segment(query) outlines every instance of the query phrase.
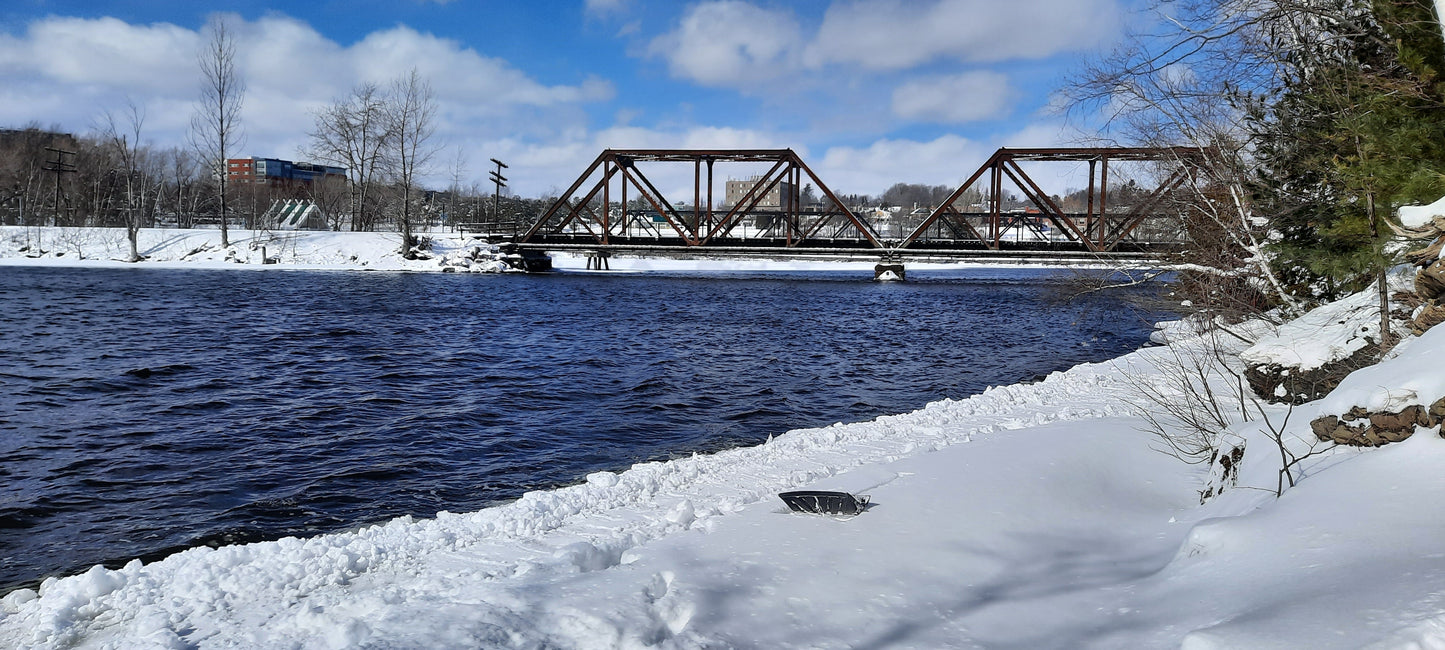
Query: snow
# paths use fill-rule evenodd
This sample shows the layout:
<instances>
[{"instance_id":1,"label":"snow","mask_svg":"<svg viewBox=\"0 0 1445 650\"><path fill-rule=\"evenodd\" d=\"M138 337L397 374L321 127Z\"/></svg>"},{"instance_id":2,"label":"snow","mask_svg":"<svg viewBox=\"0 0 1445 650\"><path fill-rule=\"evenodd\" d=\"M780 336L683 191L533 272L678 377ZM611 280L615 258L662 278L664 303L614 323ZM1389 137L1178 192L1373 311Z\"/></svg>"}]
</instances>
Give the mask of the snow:
<instances>
[{"instance_id":1,"label":"snow","mask_svg":"<svg viewBox=\"0 0 1445 650\"><path fill-rule=\"evenodd\" d=\"M1435 327L1418 337L1403 340L1391 353L1391 358L1351 373L1328 395L1318 403L1322 413L1342 415L1355 406L1360 406L1371 412L1387 411L1395 414L1412 405L1428 407L1445 396L1445 372L1441 371L1440 360L1445 359L1445 328Z\"/></svg>"},{"instance_id":2,"label":"snow","mask_svg":"<svg viewBox=\"0 0 1445 650\"><path fill-rule=\"evenodd\" d=\"M125 262L129 250L123 229L0 226L0 265L32 265L104 267L207 268L287 270L304 269L400 271L439 271L500 272L505 268L494 247L480 241L446 233L422 234L434 238L429 259L406 260L398 253L401 235L394 233L292 231L257 231L234 228L229 233L230 247L221 248L219 229L142 229L138 236L138 251L146 260L135 264Z\"/></svg>"},{"instance_id":3,"label":"snow","mask_svg":"<svg viewBox=\"0 0 1445 650\"><path fill-rule=\"evenodd\" d=\"M1425 206L1403 206L1399 208L1398 215L1402 225L1408 228L1418 228L1427 225L1437 216L1445 216L1445 196L1433 203Z\"/></svg>"},{"instance_id":4,"label":"snow","mask_svg":"<svg viewBox=\"0 0 1445 650\"><path fill-rule=\"evenodd\" d=\"M1168 366L1205 349L1188 324L1160 327L1161 343L1107 363L1082 365L1032 384L996 387L967 399L936 402L912 413L787 432L762 445L590 474L578 485L529 493L511 503L474 512L401 519L338 534L217 548L195 548L155 562L46 580L39 590L18 590L0 599L0 647L51 648L585 648L1119 648L1445 648L1445 471L1445 442L1431 429L1379 450L1323 449L1309 431L1308 420L1341 404L1394 400L1410 392L1419 404L1444 391L1445 329L1403 342L1390 362L1355 373L1325 400L1297 407L1263 406L1268 419L1234 423L1228 435L1247 444L1237 486L1200 505L1205 470L1160 453L1140 414L1137 382L1163 382ZM1299 348L1299 360L1323 357L1313 338L1351 324L1370 308L1353 298L1276 329L1265 349ZM871 495L872 505L856 517L791 514L775 494L792 489L840 490ZM1267 433L1279 429L1288 454L1323 452L1296 467L1298 484L1276 499L1281 454Z\"/></svg>"},{"instance_id":5,"label":"snow","mask_svg":"<svg viewBox=\"0 0 1445 650\"><path fill-rule=\"evenodd\" d=\"M1279 327L1275 333L1261 337L1255 344L1240 355L1250 365L1274 364L1303 371L1314 370L1334 361L1345 359L1379 339L1379 297L1375 286L1342 299L1313 309L1302 316ZM1410 287L1410 274L1398 270L1389 277L1389 285L1392 292Z\"/></svg>"}]
</instances>

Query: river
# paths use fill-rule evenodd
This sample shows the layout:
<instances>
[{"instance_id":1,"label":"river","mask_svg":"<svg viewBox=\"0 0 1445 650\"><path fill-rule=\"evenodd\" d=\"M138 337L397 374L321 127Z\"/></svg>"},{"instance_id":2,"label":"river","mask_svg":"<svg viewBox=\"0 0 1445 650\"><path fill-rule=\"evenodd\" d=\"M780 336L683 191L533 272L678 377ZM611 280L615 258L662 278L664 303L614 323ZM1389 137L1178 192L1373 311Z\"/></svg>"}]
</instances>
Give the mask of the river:
<instances>
[{"instance_id":1,"label":"river","mask_svg":"<svg viewBox=\"0 0 1445 650\"><path fill-rule=\"evenodd\" d=\"M757 443L789 429L868 419L1121 355L1145 343L1155 316L1130 309L1117 295L1098 294L1063 306L1048 299L1059 287L1060 271L999 268L948 274L912 274L908 283L874 283L864 274L555 274L543 276L0 267L0 540L0 593L103 563L114 567L133 557L155 559L180 549L324 533L400 516L467 511L640 462Z\"/></svg>"}]
</instances>

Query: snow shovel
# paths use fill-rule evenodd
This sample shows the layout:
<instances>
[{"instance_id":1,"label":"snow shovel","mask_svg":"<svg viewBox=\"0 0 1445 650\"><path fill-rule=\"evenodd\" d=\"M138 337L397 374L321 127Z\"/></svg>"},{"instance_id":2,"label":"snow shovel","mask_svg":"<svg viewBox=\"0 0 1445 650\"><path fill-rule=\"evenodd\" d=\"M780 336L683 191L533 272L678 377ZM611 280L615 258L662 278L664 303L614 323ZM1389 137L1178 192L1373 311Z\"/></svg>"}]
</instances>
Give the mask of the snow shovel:
<instances>
[{"instance_id":1,"label":"snow shovel","mask_svg":"<svg viewBox=\"0 0 1445 650\"><path fill-rule=\"evenodd\" d=\"M855 495L844 492L826 491L791 491L778 494L792 511L816 514L856 515L862 513L870 501L867 495Z\"/></svg>"}]
</instances>

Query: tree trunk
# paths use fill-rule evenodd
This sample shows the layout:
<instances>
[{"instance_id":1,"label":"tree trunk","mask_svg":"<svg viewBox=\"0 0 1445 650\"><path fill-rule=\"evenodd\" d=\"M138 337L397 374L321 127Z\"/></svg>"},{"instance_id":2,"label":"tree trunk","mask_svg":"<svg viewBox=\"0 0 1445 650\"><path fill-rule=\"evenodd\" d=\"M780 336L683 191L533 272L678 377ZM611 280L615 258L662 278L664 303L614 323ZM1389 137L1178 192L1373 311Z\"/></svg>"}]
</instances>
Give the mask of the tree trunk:
<instances>
[{"instance_id":1,"label":"tree trunk","mask_svg":"<svg viewBox=\"0 0 1445 650\"><path fill-rule=\"evenodd\" d=\"M1387 350L1392 339L1390 323L1388 289L1387 278L1388 272L1387 263L1381 260L1377 275L1379 306L1379 331L1381 351ZM1367 195L1367 210L1372 237L1379 238L1379 231L1373 191L1369 191Z\"/></svg>"}]
</instances>

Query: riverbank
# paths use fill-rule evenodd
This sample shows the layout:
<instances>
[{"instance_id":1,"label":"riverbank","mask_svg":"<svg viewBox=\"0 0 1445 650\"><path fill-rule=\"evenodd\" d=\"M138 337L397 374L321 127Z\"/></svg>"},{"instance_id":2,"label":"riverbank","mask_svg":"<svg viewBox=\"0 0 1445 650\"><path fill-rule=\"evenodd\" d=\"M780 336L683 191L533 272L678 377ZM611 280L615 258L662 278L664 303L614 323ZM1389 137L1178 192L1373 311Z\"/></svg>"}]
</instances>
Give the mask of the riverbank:
<instances>
[{"instance_id":1,"label":"riverbank","mask_svg":"<svg viewBox=\"0 0 1445 650\"><path fill-rule=\"evenodd\" d=\"M0 265L37 265L91 267L183 268L220 268L242 270L295 270L299 269L437 272L460 269L500 273L504 267L490 245L464 237L440 233L427 235L430 251L423 259L406 259L399 253L401 238L397 233L304 231L260 231L234 228L229 231L229 246L222 247L219 229L142 229L138 235L138 251L144 259L134 263L127 261L129 248L124 229L2 226L0 230Z\"/></svg>"},{"instance_id":2,"label":"riverbank","mask_svg":"<svg viewBox=\"0 0 1445 650\"><path fill-rule=\"evenodd\" d=\"M52 647L741 647L1433 647L1445 642L1445 559L1436 542L1445 532L1445 444L1432 429L1378 451L1335 448L1295 467L1300 484L1275 498L1280 460L1261 421L1232 430L1249 444L1234 487L1200 506L1207 471L1159 453L1140 411L1139 386L1167 387L1181 360L1209 352L1203 341L1175 327L1169 347L1146 348L1109 363L1082 365L1032 384L993 388L968 399L937 402L919 411L851 424L792 431L759 446L593 474L582 485L529 493L509 505L427 519L404 518L348 533L184 552L164 560L46 581L39 591L19 590L0 600L0 645ZM799 487L869 493L874 505L854 518L789 514L775 493ZM1445 330L1402 343L1413 364L1381 372L1401 385L1418 385L1420 369L1445 362ZM1293 454L1313 444L1309 424L1319 406L1263 407Z\"/></svg>"},{"instance_id":3,"label":"riverbank","mask_svg":"<svg viewBox=\"0 0 1445 650\"><path fill-rule=\"evenodd\" d=\"M466 235L446 231L419 234L429 242L425 258L408 260L399 254L400 234L377 232L258 231L234 228L229 233L230 247L221 247L218 229L141 229L137 247L144 260L128 263L129 248L124 229L0 226L0 266L12 265L161 268L221 268L241 270L334 270L412 272L501 272L506 270L495 247ZM872 274L877 260L850 261L824 260L771 260L716 258L674 259L619 255L608 260L610 272L831 272ZM910 262L909 271L944 271L1006 266L1049 268L1040 264ZM552 253L553 267L565 271L587 271L588 258L581 254Z\"/></svg>"}]
</instances>

